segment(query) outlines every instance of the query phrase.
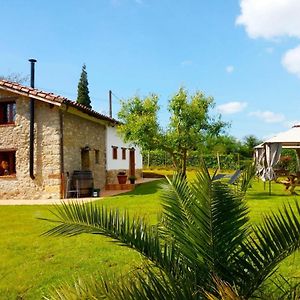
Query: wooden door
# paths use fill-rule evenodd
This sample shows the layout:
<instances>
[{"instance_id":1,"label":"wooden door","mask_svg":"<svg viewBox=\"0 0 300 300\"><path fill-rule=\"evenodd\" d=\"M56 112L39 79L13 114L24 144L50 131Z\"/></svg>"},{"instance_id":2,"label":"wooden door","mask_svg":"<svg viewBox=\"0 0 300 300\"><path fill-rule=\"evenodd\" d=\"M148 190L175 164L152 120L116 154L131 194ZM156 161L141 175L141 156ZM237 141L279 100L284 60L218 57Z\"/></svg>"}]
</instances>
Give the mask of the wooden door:
<instances>
[{"instance_id":1,"label":"wooden door","mask_svg":"<svg viewBox=\"0 0 300 300\"><path fill-rule=\"evenodd\" d=\"M89 150L82 149L81 152L81 170L84 171L90 170L90 163Z\"/></svg>"},{"instance_id":2,"label":"wooden door","mask_svg":"<svg viewBox=\"0 0 300 300\"><path fill-rule=\"evenodd\" d=\"M129 176L135 176L135 149L133 148L131 148L129 152Z\"/></svg>"}]
</instances>

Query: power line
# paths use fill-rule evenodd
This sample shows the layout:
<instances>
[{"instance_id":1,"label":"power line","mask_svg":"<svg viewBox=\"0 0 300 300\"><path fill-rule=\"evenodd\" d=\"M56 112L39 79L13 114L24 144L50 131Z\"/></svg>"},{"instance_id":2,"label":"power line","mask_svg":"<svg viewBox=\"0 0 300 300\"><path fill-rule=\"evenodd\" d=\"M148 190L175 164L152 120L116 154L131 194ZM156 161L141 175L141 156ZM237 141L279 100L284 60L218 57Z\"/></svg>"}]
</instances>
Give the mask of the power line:
<instances>
[{"instance_id":1,"label":"power line","mask_svg":"<svg viewBox=\"0 0 300 300\"><path fill-rule=\"evenodd\" d=\"M111 92L113 96L119 100L120 101L122 101L122 99L115 94L116 93Z\"/></svg>"}]
</instances>

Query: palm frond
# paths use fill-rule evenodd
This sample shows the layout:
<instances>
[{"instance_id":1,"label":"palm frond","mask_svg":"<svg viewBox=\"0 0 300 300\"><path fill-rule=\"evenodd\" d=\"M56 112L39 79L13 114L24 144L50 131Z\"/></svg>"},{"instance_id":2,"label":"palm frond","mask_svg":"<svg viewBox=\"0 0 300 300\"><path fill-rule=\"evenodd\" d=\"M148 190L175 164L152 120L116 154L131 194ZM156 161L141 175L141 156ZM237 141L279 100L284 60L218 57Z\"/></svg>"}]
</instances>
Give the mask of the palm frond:
<instances>
[{"instance_id":1,"label":"palm frond","mask_svg":"<svg viewBox=\"0 0 300 300\"><path fill-rule=\"evenodd\" d=\"M248 221L248 209L243 199L241 194L235 192L227 185L220 182L209 181L205 170L197 174L197 179L192 185L192 189L195 196L198 200L200 205L194 211L194 217L197 221L198 226L198 239L201 243L198 249L206 262L209 266L209 270L230 283L233 277L232 271L234 270L231 265L234 260L232 259L236 254L248 231L248 226L246 226ZM209 187L206 186L208 181Z\"/></svg>"},{"instance_id":2,"label":"palm frond","mask_svg":"<svg viewBox=\"0 0 300 300\"><path fill-rule=\"evenodd\" d=\"M161 244L160 237L156 226L148 226L141 217L131 220L127 212L120 214L118 209L108 209L102 206L98 206L92 203L65 203L63 201L61 205L56 205L54 213L55 219L41 219L53 222L57 225L42 235L55 236L61 235L68 236L72 236L84 233L94 234L98 234L116 239L129 247L133 248L160 267L170 270L177 268L177 253L173 242Z\"/></svg>"},{"instance_id":3,"label":"palm frond","mask_svg":"<svg viewBox=\"0 0 300 300\"><path fill-rule=\"evenodd\" d=\"M300 300L300 286L299 277L286 278L281 274L277 274L268 280L254 293L253 298L256 298L264 300Z\"/></svg>"},{"instance_id":4,"label":"palm frond","mask_svg":"<svg viewBox=\"0 0 300 300\"><path fill-rule=\"evenodd\" d=\"M239 188L241 192L245 194L248 189L251 185L251 182L253 178L255 175L256 169L255 164L251 163L252 164L248 164L246 168L244 169L242 173L240 186Z\"/></svg>"},{"instance_id":5,"label":"palm frond","mask_svg":"<svg viewBox=\"0 0 300 300\"><path fill-rule=\"evenodd\" d=\"M256 289L257 290L262 283L275 272L280 262L300 248L300 208L298 202L296 202L296 211L293 210L291 206L284 206L283 210L280 210L278 214L272 213L271 215L265 216L262 225L257 226L253 229L253 233L242 245L243 255L237 259L236 263L240 268L240 272L242 280L248 283L241 286L243 290L243 295L250 297Z\"/></svg>"},{"instance_id":6,"label":"palm frond","mask_svg":"<svg viewBox=\"0 0 300 300\"><path fill-rule=\"evenodd\" d=\"M99 280L92 277L87 279L80 279L71 284L66 283L52 291L49 294L45 299L48 300L76 300L87 299L96 300L100 299L117 300L126 300L130 299L135 300L142 300L146 299L151 300L162 300L160 299L180 300L184 299L189 300L195 300L200 299L200 290L195 292L190 282L177 281L169 277L162 270L154 269L148 265L142 270L133 274L129 274L126 276L121 276L114 279L109 279L106 277L101 277Z\"/></svg>"},{"instance_id":7,"label":"palm frond","mask_svg":"<svg viewBox=\"0 0 300 300\"><path fill-rule=\"evenodd\" d=\"M204 291L203 293L207 300L220 300L218 299L227 300L242 300L242 299L238 294L236 288L232 286L228 283L215 276L213 278L214 285L213 292L209 291Z\"/></svg>"},{"instance_id":8,"label":"palm frond","mask_svg":"<svg viewBox=\"0 0 300 300\"><path fill-rule=\"evenodd\" d=\"M231 258L236 253L239 246L246 236L247 230L246 224L248 220L247 215L247 208L241 197L226 185L219 182L212 181L207 169L204 167L196 175L196 179L190 186L186 180L175 176L163 194L163 199L164 215L167 220L166 230L170 232L173 237L178 248L182 254L184 262L198 274L197 281L203 281L203 277L208 278L209 272L213 272L226 278L231 278L232 274L229 270Z\"/></svg>"}]
</instances>

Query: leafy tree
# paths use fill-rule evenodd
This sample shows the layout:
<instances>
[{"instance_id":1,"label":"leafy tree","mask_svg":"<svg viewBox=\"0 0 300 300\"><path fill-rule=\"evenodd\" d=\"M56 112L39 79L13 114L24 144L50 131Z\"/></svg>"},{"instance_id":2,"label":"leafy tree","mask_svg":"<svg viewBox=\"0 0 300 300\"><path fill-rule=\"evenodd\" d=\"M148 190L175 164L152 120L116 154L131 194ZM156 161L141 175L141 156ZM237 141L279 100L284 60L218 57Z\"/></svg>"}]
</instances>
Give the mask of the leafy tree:
<instances>
[{"instance_id":1,"label":"leafy tree","mask_svg":"<svg viewBox=\"0 0 300 300\"><path fill-rule=\"evenodd\" d=\"M225 154L230 154L237 153L239 152L241 147L241 143L234 138L234 137L226 135L222 135L218 136L213 136L208 138L205 142L205 152L208 154L214 153Z\"/></svg>"},{"instance_id":2,"label":"leafy tree","mask_svg":"<svg viewBox=\"0 0 300 300\"><path fill-rule=\"evenodd\" d=\"M63 287L54 292L51 299L176 299L203 299L204 295L210 299L247 299L253 296L262 295L262 288L267 279L276 272L280 262L300 248L300 205L296 202L296 210L286 206L277 214L272 214L263 218L262 224L253 227L249 224L248 207L243 200L253 172L252 166L245 171L239 188L233 189L226 184L219 181L213 181L205 167L198 173L195 181L190 185L182 175L177 175L164 187L162 197L163 215L162 222L156 226L148 226L141 218L131 220L126 212L122 215L116 210L108 210L95 204L86 204L74 203L57 206L55 212L54 227L48 231L46 235L57 235L72 236L84 233L104 235L114 239L134 249L144 256L149 262L142 271L131 277L110 282L106 280L77 283L75 288ZM226 298L222 298L221 293L231 295Z\"/></svg>"},{"instance_id":3,"label":"leafy tree","mask_svg":"<svg viewBox=\"0 0 300 300\"><path fill-rule=\"evenodd\" d=\"M77 102L86 106L89 108L92 108L91 103L90 97L89 96L88 81L87 76L86 65L84 64L82 68L82 70L80 78L78 85Z\"/></svg>"},{"instance_id":4,"label":"leafy tree","mask_svg":"<svg viewBox=\"0 0 300 300\"><path fill-rule=\"evenodd\" d=\"M241 150L241 154L247 157L252 157L253 151L254 151L254 147L260 144L262 141L253 135L249 135L245 137L244 136L244 141L243 141Z\"/></svg>"},{"instance_id":5,"label":"leafy tree","mask_svg":"<svg viewBox=\"0 0 300 300\"><path fill-rule=\"evenodd\" d=\"M165 150L172 158L173 164L177 171L184 175L186 174L187 159L191 151L202 149L204 142L208 136L218 135L227 124L222 122L219 115L217 120L209 116L209 111L214 105L213 97L206 97L202 92L197 92L193 95L189 95L185 88L180 88L178 92L170 99L168 107L170 114L170 122L165 130L159 124L157 114L159 110L158 101L158 97L153 94L143 99L137 97L121 102L121 108L118 115L123 125L119 126L119 131L126 141L134 142L144 150Z\"/></svg>"},{"instance_id":6,"label":"leafy tree","mask_svg":"<svg viewBox=\"0 0 300 300\"><path fill-rule=\"evenodd\" d=\"M3 75L0 75L0 80L6 80L14 82L21 84L23 84L28 83L29 79L29 75L27 75L25 76L19 73L12 73L5 76Z\"/></svg>"}]
</instances>

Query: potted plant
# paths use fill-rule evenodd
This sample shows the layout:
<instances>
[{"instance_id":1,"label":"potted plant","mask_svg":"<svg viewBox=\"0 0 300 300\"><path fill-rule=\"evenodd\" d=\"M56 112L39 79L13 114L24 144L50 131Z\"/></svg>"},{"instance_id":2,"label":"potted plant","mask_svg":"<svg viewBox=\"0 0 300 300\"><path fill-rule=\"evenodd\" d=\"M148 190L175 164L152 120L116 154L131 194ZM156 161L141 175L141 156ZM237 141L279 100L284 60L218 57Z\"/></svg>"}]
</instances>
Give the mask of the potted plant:
<instances>
[{"instance_id":1,"label":"potted plant","mask_svg":"<svg viewBox=\"0 0 300 300\"><path fill-rule=\"evenodd\" d=\"M136 176L132 175L128 177L129 180L131 184L135 184L136 178L137 180Z\"/></svg>"},{"instance_id":2,"label":"potted plant","mask_svg":"<svg viewBox=\"0 0 300 300\"><path fill-rule=\"evenodd\" d=\"M124 171L120 171L117 175L118 180L119 184L126 184L127 178L126 172Z\"/></svg>"}]
</instances>

